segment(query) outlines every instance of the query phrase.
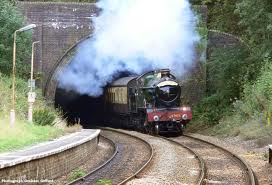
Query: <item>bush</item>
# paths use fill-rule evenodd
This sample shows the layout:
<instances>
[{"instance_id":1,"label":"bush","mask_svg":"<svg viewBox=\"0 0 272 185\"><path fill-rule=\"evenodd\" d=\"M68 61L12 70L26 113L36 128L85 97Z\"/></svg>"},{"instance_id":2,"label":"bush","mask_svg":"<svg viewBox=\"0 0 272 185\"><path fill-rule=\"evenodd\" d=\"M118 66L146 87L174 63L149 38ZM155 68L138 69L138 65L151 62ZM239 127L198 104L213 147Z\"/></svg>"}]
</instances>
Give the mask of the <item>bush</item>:
<instances>
[{"instance_id":1,"label":"bush","mask_svg":"<svg viewBox=\"0 0 272 185\"><path fill-rule=\"evenodd\" d=\"M243 91L243 87L245 82L255 80L258 73L256 69L255 63L253 63L249 57L249 53L247 49L242 46L232 46L225 48L215 49L212 53L210 59L207 64L208 79L207 77L208 83L209 95L217 93L222 97L227 100L238 98L238 100Z\"/></svg>"},{"instance_id":2,"label":"bush","mask_svg":"<svg viewBox=\"0 0 272 185\"><path fill-rule=\"evenodd\" d=\"M226 115L230 112L232 103L241 97L243 90L244 86L243 85L245 81L252 80L255 72L247 59L248 55L248 50L240 46L233 46L227 48L215 49L212 54L210 59L207 64L207 87L208 91L206 97L202 99L194 109L194 116L195 120L200 120L207 124L214 124L218 123L221 118Z\"/></svg>"},{"instance_id":3,"label":"bush","mask_svg":"<svg viewBox=\"0 0 272 185\"><path fill-rule=\"evenodd\" d=\"M231 113L228 115L222 114L223 118L219 120L219 124L207 130L208 134L209 133L227 136L235 136L239 135L244 139L253 139L265 137L271 137L272 133L271 121L272 111L272 63L271 59L267 59L266 64L263 68L261 74L254 83L247 83L244 88L242 99L236 101L232 104L233 106L232 111L228 110ZM214 118L218 110L213 113L200 114L203 116L207 115L208 118ZM214 101L211 101L207 103L213 104L215 109L216 105Z\"/></svg>"},{"instance_id":4,"label":"bush","mask_svg":"<svg viewBox=\"0 0 272 185\"><path fill-rule=\"evenodd\" d=\"M267 59L266 62L265 66L263 67L262 72L260 76L255 82L251 84L249 83L245 85L243 96L243 102L242 109L245 114L256 115L256 114L260 116L262 114L264 115L272 112L272 59Z\"/></svg>"},{"instance_id":5,"label":"bush","mask_svg":"<svg viewBox=\"0 0 272 185\"><path fill-rule=\"evenodd\" d=\"M198 105L193 109L194 111L193 116L194 114L194 120L198 120L206 124L211 125L217 124L222 117L228 112L230 108L229 109L228 103L226 103L224 99L221 98L218 94L214 94L214 95L209 96L202 99Z\"/></svg>"},{"instance_id":6,"label":"bush","mask_svg":"<svg viewBox=\"0 0 272 185\"><path fill-rule=\"evenodd\" d=\"M79 168L75 169L70 173L69 178L70 181L73 181L77 179L85 176L86 174L87 173L83 170Z\"/></svg>"},{"instance_id":7,"label":"bush","mask_svg":"<svg viewBox=\"0 0 272 185\"><path fill-rule=\"evenodd\" d=\"M44 126L45 125L54 125L54 122L57 117L56 113L52 110L48 108L43 108L45 109L34 110L33 117L33 121L35 124Z\"/></svg>"}]
</instances>

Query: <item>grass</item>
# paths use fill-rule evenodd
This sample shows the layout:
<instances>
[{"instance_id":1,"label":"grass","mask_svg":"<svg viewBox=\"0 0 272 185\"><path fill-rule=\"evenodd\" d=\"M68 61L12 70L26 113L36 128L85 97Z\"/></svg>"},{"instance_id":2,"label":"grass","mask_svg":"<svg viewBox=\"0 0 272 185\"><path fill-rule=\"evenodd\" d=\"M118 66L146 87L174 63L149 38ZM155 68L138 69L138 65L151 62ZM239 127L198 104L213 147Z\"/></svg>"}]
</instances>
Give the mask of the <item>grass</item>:
<instances>
[{"instance_id":1,"label":"grass","mask_svg":"<svg viewBox=\"0 0 272 185\"><path fill-rule=\"evenodd\" d=\"M0 120L0 152L5 152L23 148L30 145L44 141L50 140L58 137L65 134L66 133L72 132L79 129L81 127L77 126L72 127L56 126L42 126L36 125L21 121L17 121L13 127L10 127L9 122L7 119L3 119L5 120Z\"/></svg>"},{"instance_id":2,"label":"grass","mask_svg":"<svg viewBox=\"0 0 272 185\"><path fill-rule=\"evenodd\" d=\"M27 115L28 107L27 98L28 86L26 80L18 78L16 80L16 122L13 127L10 127L9 122L9 112L11 108L11 81L10 77L0 74L0 139L0 152L12 151L13 150L18 149L44 141L50 140L65 134L66 133L73 132L81 129L81 126L75 125L71 127L67 127L65 121L61 119L58 112L52 108L48 107L43 97L40 89L36 89L37 96L36 100L34 104L34 110L47 110L50 114L55 115L54 117L48 125L44 125L40 122L45 119L48 114L37 114L38 118L34 119L34 124L28 123L26 119ZM38 123L37 120L41 120Z\"/></svg>"},{"instance_id":3,"label":"grass","mask_svg":"<svg viewBox=\"0 0 272 185\"><path fill-rule=\"evenodd\" d=\"M238 136L244 140L260 139L261 138L272 137L272 125L268 125L264 120L255 118L253 117L249 120L244 120L243 117L237 114L234 114L234 115L226 117L221 120L220 120L219 124L213 125L208 125L199 121L200 120L191 122L188 126L187 131L192 132L194 132L206 135L225 137L233 137Z\"/></svg>"}]
</instances>

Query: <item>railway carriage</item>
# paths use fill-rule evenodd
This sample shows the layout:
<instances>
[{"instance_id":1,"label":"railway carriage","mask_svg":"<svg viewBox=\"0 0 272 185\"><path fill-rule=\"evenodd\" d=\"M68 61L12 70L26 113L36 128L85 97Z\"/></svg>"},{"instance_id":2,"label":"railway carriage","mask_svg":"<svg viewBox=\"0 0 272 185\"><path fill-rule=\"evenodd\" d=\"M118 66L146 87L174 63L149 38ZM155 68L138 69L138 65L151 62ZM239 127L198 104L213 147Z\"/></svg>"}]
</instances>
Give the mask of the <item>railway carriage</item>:
<instances>
[{"instance_id":1,"label":"railway carriage","mask_svg":"<svg viewBox=\"0 0 272 185\"><path fill-rule=\"evenodd\" d=\"M174 75L172 75L168 69L160 69L162 70L151 71L138 76L133 76L121 78L113 82L106 88L105 95L105 111L111 120L106 120L114 123L118 123L118 126L140 130L156 134L164 132L178 132L182 133L183 129L192 118L191 108L187 105L183 105L180 98L181 94L181 88Z\"/></svg>"}]
</instances>

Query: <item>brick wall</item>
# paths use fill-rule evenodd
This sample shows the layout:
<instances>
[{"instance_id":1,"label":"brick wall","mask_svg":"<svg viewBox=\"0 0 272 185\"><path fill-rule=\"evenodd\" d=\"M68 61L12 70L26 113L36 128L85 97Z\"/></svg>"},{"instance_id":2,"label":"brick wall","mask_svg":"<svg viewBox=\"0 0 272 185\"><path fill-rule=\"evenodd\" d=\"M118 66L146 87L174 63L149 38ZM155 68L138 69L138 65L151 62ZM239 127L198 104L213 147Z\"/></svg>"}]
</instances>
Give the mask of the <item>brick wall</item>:
<instances>
[{"instance_id":1,"label":"brick wall","mask_svg":"<svg viewBox=\"0 0 272 185\"><path fill-rule=\"evenodd\" d=\"M38 180L47 179L51 180L61 176L68 174L72 170L84 163L88 159L90 158L93 153L97 151L97 137L83 144L60 153L43 158L19 164L11 167L7 167L0 170L0 179L11 180L21 179L34 180ZM0 183L1 185L1 180Z\"/></svg>"},{"instance_id":2,"label":"brick wall","mask_svg":"<svg viewBox=\"0 0 272 185\"><path fill-rule=\"evenodd\" d=\"M38 25L38 27L34 29L33 41L39 40L41 43L38 47L36 52L35 63L35 72L39 71L42 75L40 82L43 89L49 75L54 68L55 65L69 48L83 38L90 34L94 29L91 22L91 17L96 16L98 11L94 4L88 3L53 3L31 2L18 2L17 5L18 8L26 18L28 23L34 23Z\"/></svg>"}]
</instances>

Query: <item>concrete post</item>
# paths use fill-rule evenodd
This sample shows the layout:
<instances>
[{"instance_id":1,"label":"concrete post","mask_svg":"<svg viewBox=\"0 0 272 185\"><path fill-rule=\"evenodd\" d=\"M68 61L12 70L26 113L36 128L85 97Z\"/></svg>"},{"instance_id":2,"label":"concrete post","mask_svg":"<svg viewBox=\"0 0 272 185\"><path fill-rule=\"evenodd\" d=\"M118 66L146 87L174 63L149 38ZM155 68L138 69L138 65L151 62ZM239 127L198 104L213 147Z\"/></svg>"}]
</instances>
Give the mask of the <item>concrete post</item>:
<instances>
[{"instance_id":1,"label":"concrete post","mask_svg":"<svg viewBox=\"0 0 272 185\"><path fill-rule=\"evenodd\" d=\"M269 145L269 163L272 164L272 145Z\"/></svg>"}]
</instances>

